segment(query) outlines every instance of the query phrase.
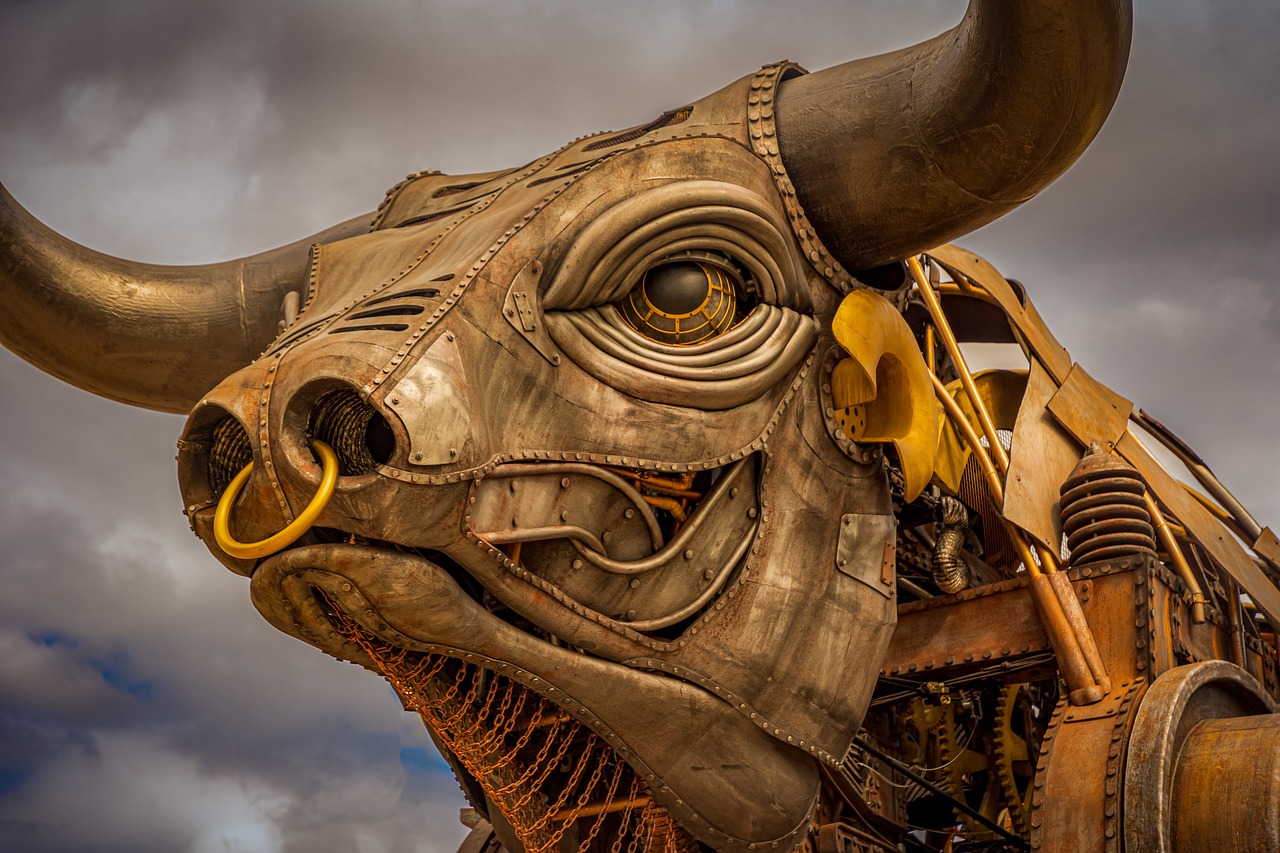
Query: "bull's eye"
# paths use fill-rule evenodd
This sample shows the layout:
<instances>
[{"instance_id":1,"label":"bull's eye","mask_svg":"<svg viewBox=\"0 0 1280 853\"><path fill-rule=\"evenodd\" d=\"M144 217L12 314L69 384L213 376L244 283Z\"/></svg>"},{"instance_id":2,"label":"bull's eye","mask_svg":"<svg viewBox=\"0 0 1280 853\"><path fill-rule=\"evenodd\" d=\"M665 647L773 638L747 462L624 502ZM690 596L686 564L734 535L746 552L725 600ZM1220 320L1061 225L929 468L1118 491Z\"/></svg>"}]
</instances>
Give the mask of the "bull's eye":
<instances>
[{"instance_id":1,"label":"bull's eye","mask_svg":"<svg viewBox=\"0 0 1280 853\"><path fill-rule=\"evenodd\" d=\"M732 327L738 317L740 293L744 291L741 281L729 269L700 260L682 260L657 265L646 272L637 286L616 305L626 323L645 337L660 343L675 345L690 345L713 338Z\"/></svg>"},{"instance_id":2,"label":"bull's eye","mask_svg":"<svg viewBox=\"0 0 1280 853\"><path fill-rule=\"evenodd\" d=\"M374 472L377 464L387 463L395 449L394 434L384 418L355 391L342 389L329 392L318 400L311 414L308 434L332 447L339 460L339 471L344 477Z\"/></svg>"}]
</instances>

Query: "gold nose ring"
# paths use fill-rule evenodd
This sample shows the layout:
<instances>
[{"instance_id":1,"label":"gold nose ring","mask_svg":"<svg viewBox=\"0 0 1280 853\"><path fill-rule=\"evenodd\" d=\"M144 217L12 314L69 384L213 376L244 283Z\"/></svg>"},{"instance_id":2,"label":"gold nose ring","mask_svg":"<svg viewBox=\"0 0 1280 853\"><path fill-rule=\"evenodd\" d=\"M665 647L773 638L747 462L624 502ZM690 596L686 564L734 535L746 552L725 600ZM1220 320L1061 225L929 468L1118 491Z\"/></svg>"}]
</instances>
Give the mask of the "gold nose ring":
<instances>
[{"instance_id":1,"label":"gold nose ring","mask_svg":"<svg viewBox=\"0 0 1280 853\"><path fill-rule=\"evenodd\" d=\"M230 556L242 559L255 559L275 553L290 545L309 529L327 505L334 492L338 473L337 456L328 444L312 439L309 444L322 463L322 479L318 490L305 509L281 531L258 542L241 543L230 534L229 524L232 505L252 471L253 463L247 464L230 482L217 505L214 521L214 536L219 547Z\"/></svg>"}]
</instances>

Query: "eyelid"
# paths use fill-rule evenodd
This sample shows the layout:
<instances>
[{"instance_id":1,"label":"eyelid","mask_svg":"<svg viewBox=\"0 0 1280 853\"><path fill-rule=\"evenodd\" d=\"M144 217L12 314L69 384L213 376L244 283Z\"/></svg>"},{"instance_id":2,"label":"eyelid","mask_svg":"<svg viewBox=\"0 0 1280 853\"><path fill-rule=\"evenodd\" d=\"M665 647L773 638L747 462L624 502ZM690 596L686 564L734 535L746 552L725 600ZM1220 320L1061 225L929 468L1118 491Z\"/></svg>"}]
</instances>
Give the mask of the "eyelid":
<instances>
[{"instance_id":1,"label":"eyelid","mask_svg":"<svg viewBox=\"0 0 1280 853\"><path fill-rule=\"evenodd\" d=\"M611 305L583 311L600 314L602 323L592 325L594 330L609 337L618 344L650 359L672 365L693 367L717 365L751 353L760 346L759 335L772 335L783 321L785 315L782 311L754 310L739 323L712 339L692 345L672 345L659 343L644 336L627 325L622 327L625 320L620 314L615 322L610 322L606 312L617 313L617 309Z\"/></svg>"},{"instance_id":2,"label":"eyelid","mask_svg":"<svg viewBox=\"0 0 1280 853\"><path fill-rule=\"evenodd\" d=\"M758 314L778 314L778 323L761 322L755 333L746 337L748 355L709 365L690 365L681 347L668 348L682 354L679 358L661 357L656 344L631 331L634 341L643 343L635 347L624 346L601 330L615 325L607 321L604 308L547 313L545 317L549 333L568 359L609 387L636 398L654 403L707 410L721 410L743 405L766 394L801 363L818 339L818 323L814 318L785 308L763 305L755 309Z\"/></svg>"},{"instance_id":3,"label":"eyelid","mask_svg":"<svg viewBox=\"0 0 1280 853\"><path fill-rule=\"evenodd\" d=\"M760 301L804 311L812 310L800 258L790 237L790 226L775 205L750 188L705 180L677 180L618 201L584 220L579 230L565 229L574 236L551 250L545 261L546 274L539 286L544 310L573 310L615 302L629 293L645 270L667 259L685 252L713 253L728 257L751 279L754 294Z\"/></svg>"},{"instance_id":4,"label":"eyelid","mask_svg":"<svg viewBox=\"0 0 1280 853\"><path fill-rule=\"evenodd\" d=\"M809 318L788 310L762 306L765 310L758 313L776 315L777 322L763 322L750 335L730 348L738 355L720 359L714 358L720 353L708 353L697 359L703 363L692 363L687 357L658 357L647 340L633 332L633 341L640 342L638 347L619 342L607 332L621 331L617 325L601 309L585 309L561 315L602 355L646 371L668 377L697 381L734 379L751 376L772 365Z\"/></svg>"}]
</instances>

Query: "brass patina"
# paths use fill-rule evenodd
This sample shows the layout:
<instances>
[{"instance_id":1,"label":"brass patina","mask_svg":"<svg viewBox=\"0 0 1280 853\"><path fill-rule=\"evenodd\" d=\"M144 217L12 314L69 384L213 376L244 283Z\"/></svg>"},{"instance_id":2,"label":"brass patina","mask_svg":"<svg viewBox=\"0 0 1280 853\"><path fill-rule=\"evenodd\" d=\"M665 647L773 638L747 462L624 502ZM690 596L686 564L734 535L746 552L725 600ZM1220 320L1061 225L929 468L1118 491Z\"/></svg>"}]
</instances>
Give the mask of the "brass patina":
<instances>
[{"instance_id":1,"label":"brass patina","mask_svg":"<svg viewBox=\"0 0 1280 853\"><path fill-rule=\"evenodd\" d=\"M1280 547L1185 445L1072 362L1017 283L949 241L1013 209L1063 172L1095 136L1118 92L1129 51L1131 4L1114 0L973 3L958 28L914 47L811 74L790 63L772 65L631 130L587 136L520 168L475 175L414 174L392 189L374 214L264 255L202 267L153 267L102 256L48 231L0 190L0 341L47 372L108 398L188 415L178 469L189 523L222 563L247 578L254 607L279 630L382 674L426 724L474 807L464 851L882 851L903 850L1175 851L1280 849L1277 695ZM972 373L962 348L976 342L1017 348L1027 368ZM1178 455L1207 498L1155 460L1156 443Z\"/></svg>"}]
</instances>

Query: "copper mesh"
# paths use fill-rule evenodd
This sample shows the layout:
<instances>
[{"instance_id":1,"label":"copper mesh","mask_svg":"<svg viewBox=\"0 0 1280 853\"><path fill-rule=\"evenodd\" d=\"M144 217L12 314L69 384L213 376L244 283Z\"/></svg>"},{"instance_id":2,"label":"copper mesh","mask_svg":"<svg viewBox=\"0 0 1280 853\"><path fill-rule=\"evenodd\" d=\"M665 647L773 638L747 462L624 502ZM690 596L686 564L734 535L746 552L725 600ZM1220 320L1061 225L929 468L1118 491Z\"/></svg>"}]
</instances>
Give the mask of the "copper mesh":
<instances>
[{"instance_id":1,"label":"copper mesh","mask_svg":"<svg viewBox=\"0 0 1280 853\"><path fill-rule=\"evenodd\" d=\"M971 509L977 512L982 520L984 559L988 565L1011 577L1020 562L1020 558L1007 535L1000 510L991 498L985 479L975 458L971 456L963 470L958 489L958 498ZM1011 447L1011 432L1000 429L997 434L1007 453Z\"/></svg>"},{"instance_id":2,"label":"copper mesh","mask_svg":"<svg viewBox=\"0 0 1280 853\"><path fill-rule=\"evenodd\" d=\"M340 635L358 644L376 663L408 709L415 711L481 787L529 853L558 853L575 848L581 853L697 853L701 848L664 810L651 802L647 787L603 739L531 689L490 669L442 655L407 651L368 635L335 606L333 620Z\"/></svg>"}]
</instances>

